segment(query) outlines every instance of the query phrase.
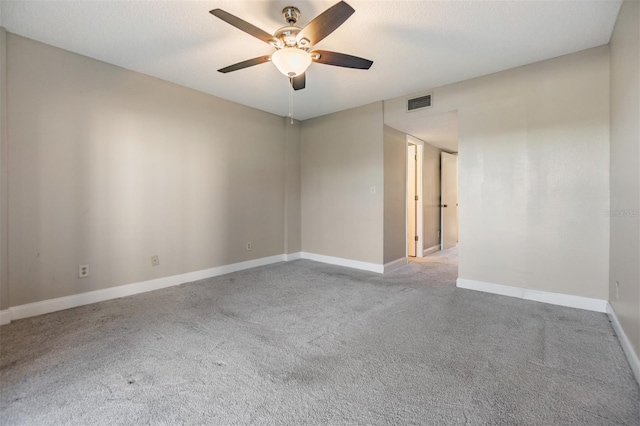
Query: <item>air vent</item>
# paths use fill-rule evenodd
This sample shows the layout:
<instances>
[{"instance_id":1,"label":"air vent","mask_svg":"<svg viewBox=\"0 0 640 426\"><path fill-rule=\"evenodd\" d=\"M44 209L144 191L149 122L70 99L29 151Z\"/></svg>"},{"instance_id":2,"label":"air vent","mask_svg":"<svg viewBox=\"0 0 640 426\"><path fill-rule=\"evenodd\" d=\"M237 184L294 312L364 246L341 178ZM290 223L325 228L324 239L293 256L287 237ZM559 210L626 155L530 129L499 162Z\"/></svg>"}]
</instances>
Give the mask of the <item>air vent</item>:
<instances>
[{"instance_id":1,"label":"air vent","mask_svg":"<svg viewBox=\"0 0 640 426\"><path fill-rule=\"evenodd\" d=\"M433 95L429 94L424 96L408 100L407 107L407 111L413 111L419 109L427 108L432 106L432 96Z\"/></svg>"}]
</instances>

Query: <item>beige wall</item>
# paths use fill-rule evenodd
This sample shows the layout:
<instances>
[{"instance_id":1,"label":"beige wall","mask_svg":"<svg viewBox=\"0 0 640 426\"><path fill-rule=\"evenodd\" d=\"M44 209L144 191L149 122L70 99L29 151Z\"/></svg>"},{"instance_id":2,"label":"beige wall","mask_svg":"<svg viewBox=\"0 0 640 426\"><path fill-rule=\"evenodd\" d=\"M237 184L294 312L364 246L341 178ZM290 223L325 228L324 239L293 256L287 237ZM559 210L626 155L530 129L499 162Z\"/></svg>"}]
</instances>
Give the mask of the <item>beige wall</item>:
<instances>
[{"instance_id":1,"label":"beige wall","mask_svg":"<svg viewBox=\"0 0 640 426\"><path fill-rule=\"evenodd\" d=\"M284 229L285 233L285 246L284 253L290 254L300 252L301 250L301 194L300 143L300 134L301 127L300 122L295 119L292 125L289 118L285 118L285 150L285 211L285 225Z\"/></svg>"},{"instance_id":2,"label":"beige wall","mask_svg":"<svg viewBox=\"0 0 640 426\"><path fill-rule=\"evenodd\" d=\"M636 1L625 1L621 9L611 41L611 184L610 253L609 298L619 320L636 351L640 356L640 230L638 212L640 208L640 38L640 3ZM616 292L616 280L620 286Z\"/></svg>"},{"instance_id":3,"label":"beige wall","mask_svg":"<svg viewBox=\"0 0 640 426\"><path fill-rule=\"evenodd\" d=\"M8 241L7 237L8 231L8 206L7 202L8 176L7 171L8 167L7 158L7 113L6 60L6 32L4 28L0 26L0 310L8 309L9 305L8 260Z\"/></svg>"},{"instance_id":4,"label":"beige wall","mask_svg":"<svg viewBox=\"0 0 640 426\"><path fill-rule=\"evenodd\" d=\"M406 258L407 245L406 234L406 186L407 172L406 167L407 151L406 134L388 126L384 126L384 264L402 258Z\"/></svg>"},{"instance_id":5,"label":"beige wall","mask_svg":"<svg viewBox=\"0 0 640 426\"><path fill-rule=\"evenodd\" d=\"M377 264L383 264L383 115L382 101L372 104L304 121L301 129L302 211L302 251ZM371 193L371 187L375 187L375 194Z\"/></svg>"},{"instance_id":6,"label":"beige wall","mask_svg":"<svg viewBox=\"0 0 640 426\"><path fill-rule=\"evenodd\" d=\"M440 239L439 235L440 227L440 177L440 154L441 150L427 143L424 143L423 152L423 250L429 249L440 244Z\"/></svg>"},{"instance_id":7,"label":"beige wall","mask_svg":"<svg viewBox=\"0 0 640 426\"><path fill-rule=\"evenodd\" d=\"M427 116L459 110L459 185L460 214L459 277L479 281L603 299L607 298L609 239L609 220L604 213L609 207L609 68L608 47L604 46L432 90L434 107L413 113ZM385 102L385 121L392 122L401 119L408 96Z\"/></svg>"},{"instance_id":8,"label":"beige wall","mask_svg":"<svg viewBox=\"0 0 640 426\"><path fill-rule=\"evenodd\" d=\"M7 308L7 287L11 306L282 253L303 251L380 264L392 258L397 248L385 252L385 175L384 123L403 113L406 97L385 102L381 102L290 125L281 118L9 34L8 38L8 92L11 123L7 137L10 156L9 240L11 277L8 286L0 287L0 307ZM460 277L590 297L607 298L609 219L602 213L608 209L608 47L602 47L433 90L434 108L411 113L429 115L458 110L460 123L461 201ZM425 249L439 242L426 234L432 227L426 217L430 194L436 193L435 179L428 179L428 148L425 144ZM77 264L91 263L91 278L77 279ZM151 268L149 256L160 254L161 266ZM244 251L245 242L252 241L253 251Z\"/></svg>"},{"instance_id":9,"label":"beige wall","mask_svg":"<svg viewBox=\"0 0 640 426\"><path fill-rule=\"evenodd\" d=\"M7 34L9 125L9 293L12 306L284 253L284 119L11 34ZM78 264L91 264L91 277L78 279ZM160 255L160 266L151 268L150 255ZM245 242L252 241L253 251L245 251Z\"/></svg>"}]
</instances>

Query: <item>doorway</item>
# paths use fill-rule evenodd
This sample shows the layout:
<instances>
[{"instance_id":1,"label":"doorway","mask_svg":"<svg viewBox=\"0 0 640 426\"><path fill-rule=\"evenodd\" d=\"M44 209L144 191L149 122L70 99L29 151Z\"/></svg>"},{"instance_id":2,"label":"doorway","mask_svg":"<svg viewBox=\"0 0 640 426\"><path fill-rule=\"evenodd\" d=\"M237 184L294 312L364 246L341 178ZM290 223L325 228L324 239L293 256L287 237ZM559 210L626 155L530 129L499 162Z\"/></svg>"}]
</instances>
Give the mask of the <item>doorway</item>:
<instances>
[{"instance_id":1,"label":"doorway","mask_svg":"<svg viewBox=\"0 0 640 426\"><path fill-rule=\"evenodd\" d=\"M422 204L423 184L422 180L423 170L423 142L407 134L407 193L406 197L407 213L406 227L407 233L407 257L423 257L423 209Z\"/></svg>"}]
</instances>

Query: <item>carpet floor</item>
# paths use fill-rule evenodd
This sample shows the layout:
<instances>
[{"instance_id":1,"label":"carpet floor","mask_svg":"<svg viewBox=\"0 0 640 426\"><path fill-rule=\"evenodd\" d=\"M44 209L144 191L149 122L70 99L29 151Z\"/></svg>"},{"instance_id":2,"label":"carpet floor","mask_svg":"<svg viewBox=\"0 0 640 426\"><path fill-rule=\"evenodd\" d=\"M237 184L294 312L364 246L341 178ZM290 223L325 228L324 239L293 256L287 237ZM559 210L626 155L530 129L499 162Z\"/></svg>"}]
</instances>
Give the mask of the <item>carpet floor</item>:
<instances>
[{"instance_id":1,"label":"carpet floor","mask_svg":"<svg viewBox=\"0 0 640 426\"><path fill-rule=\"evenodd\" d=\"M382 275L302 260L271 265L143 294L12 322L0 328L1 425L93 424L346 425L640 425L640 390L606 315L455 288L457 261L455 248Z\"/></svg>"}]
</instances>

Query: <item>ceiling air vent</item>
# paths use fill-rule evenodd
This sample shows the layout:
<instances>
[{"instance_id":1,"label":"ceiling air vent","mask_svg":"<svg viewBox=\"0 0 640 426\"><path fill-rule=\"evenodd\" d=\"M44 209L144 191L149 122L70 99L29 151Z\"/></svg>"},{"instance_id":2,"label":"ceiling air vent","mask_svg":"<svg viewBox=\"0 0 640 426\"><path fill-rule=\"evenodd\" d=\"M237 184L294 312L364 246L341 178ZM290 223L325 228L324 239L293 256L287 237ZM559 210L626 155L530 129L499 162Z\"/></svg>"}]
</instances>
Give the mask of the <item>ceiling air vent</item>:
<instances>
[{"instance_id":1,"label":"ceiling air vent","mask_svg":"<svg viewBox=\"0 0 640 426\"><path fill-rule=\"evenodd\" d=\"M412 111L420 109L427 108L432 106L432 93L427 95L412 99L409 99L407 105L407 111Z\"/></svg>"}]
</instances>

